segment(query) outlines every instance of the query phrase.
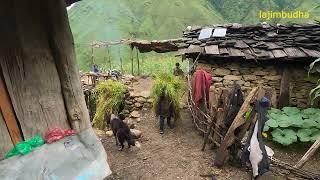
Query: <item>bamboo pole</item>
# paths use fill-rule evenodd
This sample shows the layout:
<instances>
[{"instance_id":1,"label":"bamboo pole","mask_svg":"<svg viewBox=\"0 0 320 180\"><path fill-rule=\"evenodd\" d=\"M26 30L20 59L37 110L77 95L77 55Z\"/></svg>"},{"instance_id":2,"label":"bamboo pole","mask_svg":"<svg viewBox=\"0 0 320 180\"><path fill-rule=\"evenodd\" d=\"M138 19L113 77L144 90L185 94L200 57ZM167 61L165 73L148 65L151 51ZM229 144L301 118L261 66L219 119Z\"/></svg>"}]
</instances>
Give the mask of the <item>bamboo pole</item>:
<instances>
[{"instance_id":1,"label":"bamboo pole","mask_svg":"<svg viewBox=\"0 0 320 180\"><path fill-rule=\"evenodd\" d=\"M299 161L294 167L297 168L302 168L305 163L312 157L320 146L320 139L318 139L310 148Z\"/></svg>"}]
</instances>

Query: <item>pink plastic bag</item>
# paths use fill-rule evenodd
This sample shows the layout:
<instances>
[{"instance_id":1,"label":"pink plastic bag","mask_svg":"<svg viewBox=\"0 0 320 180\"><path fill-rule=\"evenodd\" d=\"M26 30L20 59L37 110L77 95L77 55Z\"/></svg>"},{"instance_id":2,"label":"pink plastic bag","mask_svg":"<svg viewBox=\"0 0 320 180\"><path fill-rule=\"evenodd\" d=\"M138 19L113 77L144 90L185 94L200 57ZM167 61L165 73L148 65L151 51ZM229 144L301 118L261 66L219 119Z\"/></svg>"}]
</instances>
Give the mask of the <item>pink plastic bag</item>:
<instances>
[{"instance_id":1,"label":"pink plastic bag","mask_svg":"<svg viewBox=\"0 0 320 180\"><path fill-rule=\"evenodd\" d=\"M50 144L63 138L66 136L68 136L76 134L76 131L74 130L64 130L60 128L55 128L51 130L50 130L46 133L45 138L46 143Z\"/></svg>"}]
</instances>

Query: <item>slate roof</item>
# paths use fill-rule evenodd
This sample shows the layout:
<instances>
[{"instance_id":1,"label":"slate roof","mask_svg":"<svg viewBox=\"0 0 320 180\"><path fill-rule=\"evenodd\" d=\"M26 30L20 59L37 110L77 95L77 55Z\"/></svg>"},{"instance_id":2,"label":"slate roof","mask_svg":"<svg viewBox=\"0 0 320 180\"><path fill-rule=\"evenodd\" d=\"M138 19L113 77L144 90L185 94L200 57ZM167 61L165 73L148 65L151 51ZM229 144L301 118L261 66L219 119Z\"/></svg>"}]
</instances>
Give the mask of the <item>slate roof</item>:
<instances>
[{"instance_id":1,"label":"slate roof","mask_svg":"<svg viewBox=\"0 0 320 180\"><path fill-rule=\"evenodd\" d=\"M246 59L262 60L275 59L284 60L302 58L316 58L320 57L320 24L311 24L271 25L264 23L257 25L249 25L233 24L219 25L212 27L214 33L214 29L218 27L226 28L227 30L225 37L212 37L202 40L198 40L199 35L202 28L200 27L194 27L183 33L184 43L179 45L178 55L184 55L189 56L199 54L200 52L206 55L222 57L240 57Z\"/></svg>"}]
</instances>

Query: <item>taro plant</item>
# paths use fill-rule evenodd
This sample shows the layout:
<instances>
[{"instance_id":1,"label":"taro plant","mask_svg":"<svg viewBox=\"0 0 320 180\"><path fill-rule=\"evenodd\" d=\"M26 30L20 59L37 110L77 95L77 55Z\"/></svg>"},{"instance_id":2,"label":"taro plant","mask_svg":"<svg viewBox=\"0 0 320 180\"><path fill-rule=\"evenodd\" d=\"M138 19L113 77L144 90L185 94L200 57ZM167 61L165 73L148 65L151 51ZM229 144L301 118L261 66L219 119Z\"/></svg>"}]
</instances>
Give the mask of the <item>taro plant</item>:
<instances>
[{"instance_id":1,"label":"taro plant","mask_svg":"<svg viewBox=\"0 0 320 180\"><path fill-rule=\"evenodd\" d=\"M182 79L171 74L161 72L161 73L155 75L155 80L152 88L153 108L156 109L159 103L159 100L162 93L163 93L168 96L171 100L172 101L174 110L173 115L175 119L179 119L180 117L180 101L182 94L183 87L185 86L183 79Z\"/></svg>"},{"instance_id":2,"label":"taro plant","mask_svg":"<svg viewBox=\"0 0 320 180\"><path fill-rule=\"evenodd\" d=\"M93 119L93 123L94 127L101 129L104 129L106 125L104 121L105 117L104 117L106 113L110 114L119 110L120 107L124 100L124 95L127 89L125 85L120 82L109 80L108 80L98 84L94 92L97 99L97 104L96 111L95 115Z\"/></svg>"},{"instance_id":3,"label":"taro plant","mask_svg":"<svg viewBox=\"0 0 320 180\"><path fill-rule=\"evenodd\" d=\"M286 146L299 141L302 142L313 142L320 138L320 109L310 108L302 110L295 107L285 107L281 110L272 108L268 112L268 116L269 120L265 124L264 131L270 132L272 136L272 140Z\"/></svg>"}]
</instances>

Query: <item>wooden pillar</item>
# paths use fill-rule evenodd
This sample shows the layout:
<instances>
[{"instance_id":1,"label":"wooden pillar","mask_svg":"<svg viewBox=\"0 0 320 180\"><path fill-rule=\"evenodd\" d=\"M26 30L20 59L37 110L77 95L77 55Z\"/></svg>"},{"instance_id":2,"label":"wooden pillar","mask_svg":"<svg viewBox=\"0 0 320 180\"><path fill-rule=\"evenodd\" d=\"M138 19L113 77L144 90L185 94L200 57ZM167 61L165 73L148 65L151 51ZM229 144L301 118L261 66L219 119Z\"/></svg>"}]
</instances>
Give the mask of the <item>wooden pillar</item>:
<instances>
[{"instance_id":1,"label":"wooden pillar","mask_svg":"<svg viewBox=\"0 0 320 180\"><path fill-rule=\"evenodd\" d=\"M131 74L134 75L133 64L133 46L131 46Z\"/></svg>"},{"instance_id":2,"label":"wooden pillar","mask_svg":"<svg viewBox=\"0 0 320 180\"><path fill-rule=\"evenodd\" d=\"M62 90L61 81L63 78L59 76L54 58L70 51L69 47L65 48L60 45L66 43L66 39L72 38L71 34L64 34L62 29L69 28L65 4L63 0L49 1L31 1L5 0L1 2L0 11L0 22L3 22L5 28L1 28L0 33L0 38L2 42L0 45L0 65L3 72L4 79L10 98L16 117L19 122L24 138L28 139L37 134L44 135L50 128L57 127L68 129L70 128L66 114L66 108ZM61 13L63 13L66 23L62 24L52 19L48 18L49 14L54 17L61 17ZM73 67L70 61L65 60L67 56L60 60L65 62L63 69ZM78 84L79 91L83 97L80 86L79 70L77 73L68 77L76 76ZM60 49L53 48L53 43L66 50L60 51ZM60 32L61 39L54 39ZM50 25L55 25L55 32ZM73 47L72 42L67 45Z\"/></svg>"},{"instance_id":3,"label":"wooden pillar","mask_svg":"<svg viewBox=\"0 0 320 180\"><path fill-rule=\"evenodd\" d=\"M48 32L50 45L54 52L54 57L56 65L59 75L61 83L62 92L67 113L67 116L72 128L78 131L80 131L91 127L90 122L89 114L86 105L82 89L80 82L79 74L79 70L76 63L76 59L75 52L73 44L74 43L72 33L69 24L68 20L67 11L63 0L59 0L57 1L47 1L47 11L50 11L48 18L49 22L51 22L46 25L49 27Z\"/></svg>"},{"instance_id":4,"label":"wooden pillar","mask_svg":"<svg viewBox=\"0 0 320 180\"><path fill-rule=\"evenodd\" d=\"M284 67L281 81L280 88L280 92L278 104L278 108L282 108L289 105L290 95L290 72L288 67Z\"/></svg>"},{"instance_id":5,"label":"wooden pillar","mask_svg":"<svg viewBox=\"0 0 320 180\"><path fill-rule=\"evenodd\" d=\"M136 49L136 53L137 61L138 75L140 75L140 71L139 58L139 51L137 47Z\"/></svg>"}]
</instances>

